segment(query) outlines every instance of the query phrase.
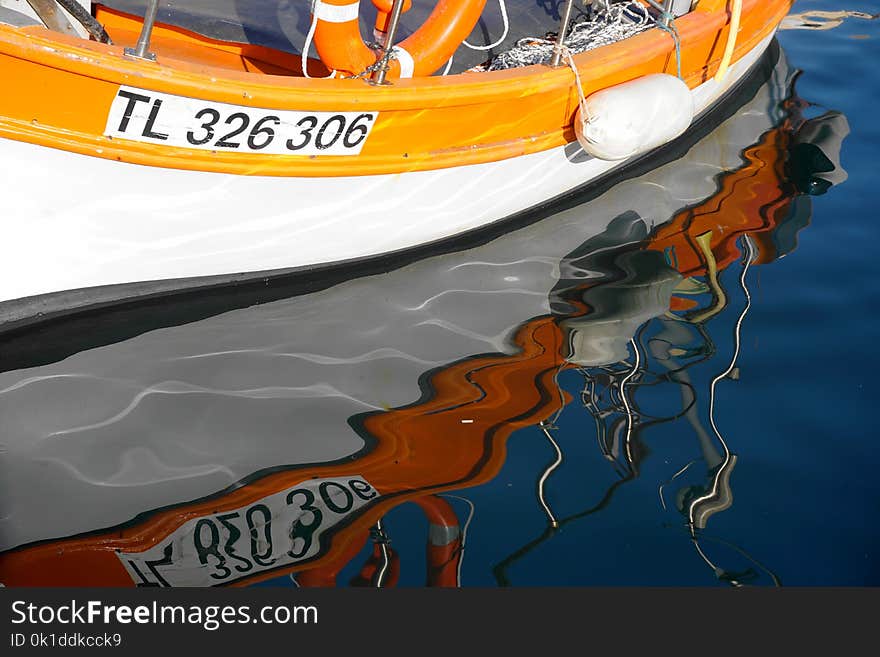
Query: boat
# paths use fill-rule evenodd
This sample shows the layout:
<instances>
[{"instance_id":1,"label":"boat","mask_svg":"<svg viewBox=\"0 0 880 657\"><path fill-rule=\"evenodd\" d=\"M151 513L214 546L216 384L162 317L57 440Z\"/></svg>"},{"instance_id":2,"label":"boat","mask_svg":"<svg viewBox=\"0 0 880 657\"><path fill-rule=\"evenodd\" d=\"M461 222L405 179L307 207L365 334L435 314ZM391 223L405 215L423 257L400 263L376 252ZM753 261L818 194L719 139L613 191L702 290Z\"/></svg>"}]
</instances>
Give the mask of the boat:
<instances>
[{"instance_id":1,"label":"boat","mask_svg":"<svg viewBox=\"0 0 880 657\"><path fill-rule=\"evenodd\" d=\"M389 542L383 519L400 505L417 505L427 520L426 582L438 586L459 586L468 525L462 490L497 478L507 458L507 441L516 430L537 426L549 435L562 409L596 414L600 450L619 476L595 509L557 516L553 499L539 498L548 514L547 541L561 528L603 507L619 487L636 477L647 452L638 446L643 417L620 401L641 395L651 372L634 368L629 346L647 321L666 322L663 368L674 362L676 373L666 385L682 388L681 405L690 407L688 368L709 356L693 347L707 340L706 327L735 297L719 272L775 263L796 248L798 233L809 225L811 199L845 178L839 154L849 126L838 111L806 118L794 88L796 76L775 44L725 112L667 161L532 225L477 247L424 258L389 273L361 277L309 294L266 300L225 291L228 305L209 316L131 336L120 333L135 320L111 308L79 327L74 316L57 324L58 342L74 342L76 332L104 335L104 344L0 373L0 413L5 418L5 493L0 510L0 581L8 586L242 586L292 577L299 586L333 586L350 562L359 566L356 585L391 586L401 575L401 559ZM674 496L695 541L714 515L730 507L736 454L696 418L675 406L695 426L695 449L706 462L706 475ZM562 392L557 378L566 371L620 392L612 406L596 384L582 405ZM252 425L242 404L259 404L259 423ZM457 314L438 307L448 295L458 296ZM164 311L178 320L188 301ZM280 359L272 369L259 364L273 353ZM147 303L146 316L163 310ZM714 333L729 339L726 325ZM463 301L477 298L480 311Z\"/></svg>"},{"instance_id":2,"label":"boat","mask_svg":"<svg viewBox=\"0 0 880 657\"><path fill-rule=\"evenodd\" d=\"M379 45L370 50L360 37L358 4L345 0L315 2L310 33L318 58L253 44L217 40L156 19L158 0L149 0L144 17L83 0L0 0L0 78L11 92L0 97L0 181L6 249L0 267L0 328L115 301L298 272L312 272L388 257L490 230L502 230L552 202L595 186L679 139L738 86L768 47L793 0L592 1L588 12L613 12L637 33L581 52L566 39L590 21L575 24L569 0L556 36L544 50L549 61L509 68L438 74L482 15L485 0L444 0L410 38L395 40L404 0L380 7ZM540 47L541 38L516 47Z\"/></svg>"}]
</instances>

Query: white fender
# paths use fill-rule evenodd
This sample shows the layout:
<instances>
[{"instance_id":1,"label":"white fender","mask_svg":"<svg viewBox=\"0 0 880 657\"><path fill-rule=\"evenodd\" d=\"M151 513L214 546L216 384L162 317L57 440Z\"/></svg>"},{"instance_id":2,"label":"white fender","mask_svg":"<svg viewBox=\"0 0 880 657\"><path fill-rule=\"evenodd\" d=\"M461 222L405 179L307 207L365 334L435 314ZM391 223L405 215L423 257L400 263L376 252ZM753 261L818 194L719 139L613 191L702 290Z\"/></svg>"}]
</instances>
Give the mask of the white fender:
<instances>
[{"instance_id":1,"label":"white fender","mask_svg":"<svg viewBox=\"0 0 880 657\"><path fill-rule=\"evenodd\" d=\"M694 104L690 90L684 82L675 76L664 74L652 74L596 92L588 97L576 115L574 125L577 138L584 151L598 159L613 161L621 160L642 154L671 141L686 131L694 119Z\"/></svg>"}]
</instances>

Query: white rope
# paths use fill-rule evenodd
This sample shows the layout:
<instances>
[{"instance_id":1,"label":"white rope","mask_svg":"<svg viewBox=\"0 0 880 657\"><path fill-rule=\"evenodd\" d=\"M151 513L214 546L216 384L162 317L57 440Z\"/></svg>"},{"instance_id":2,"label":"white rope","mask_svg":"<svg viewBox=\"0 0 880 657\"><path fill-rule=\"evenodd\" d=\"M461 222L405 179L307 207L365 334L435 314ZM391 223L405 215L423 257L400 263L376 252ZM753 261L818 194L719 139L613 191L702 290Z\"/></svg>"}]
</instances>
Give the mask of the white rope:
<instances>
[{"instance_id":1,"label":"white rope","mask_svg":"<svg viewBox=\"0 0 880 657\"><path fill-rule=\"evenodd\" d=\"M442 76L444 76L448 75L448 74L451 69L453 63L454 57L454 53L449 59L445 68L442 74Z\"/></svg>"},{"instance_id":2,"label":"white rope","mask_svg":"<svg viewBox=\"0 0 880 657\"><path fill-rule=\"evenodd\" d=\"M461 555L458 562L457 575L457 586L461 588L461 579L462 569L465 553L467 546L467 536L469 528L475 514L475 504L470 500L460 496L449 494L444 494L439 496L442 497L458 500L466 503L469 507L469 514L462 528L461 539Z\"/></svg>"},{"instance_id":3,"label":"white rope","mask_svg":"<svg viewBox=\"0 0 880 657\"><path fill-rule=\"evenodd\" d=\"M563 54L567 62L575 77L576 86L579 98L579 106L581 110L581 120L586 123L593 123L593 118L589 111L578 70L573 58L572 52L566 47L562 45Z\"/></svg>"},{"instance_id":4,"label":"white rope","mask_svg":"<svg viewBox=\"0 0 880 657\"><path fill-rule=\"evenodd\" d=\"M449 59L444 70L441 75L444 76L448 75L449 71L450 71L453 63L454 57L454 52L453 54Z\"/></svg>"},{"instance_id":5,"label":"white rope","mask_svg":"<svg viewBox=\"0 0 880 657\"><path fill-rule=\"evenodd\" d=\"M482 46L475 46L471 44L465 39L462 43L467 47L476 51L485 51L490 50L500 45L506 39L509 32L509 23L505 0L499 0L500 10L503 22L503 34L499 39L490 45Z\"/></svg>"},{"instance_id":6,"label":"white rope","mask_svg":"<svg viewBox=\"0 0 880 657\"><path fill-rule=\"evenodd\" d=\"M318 14L315 10L315 3L313 0L312 5L312 21L308 32L305 41L301 54L301 59L302 71L305 78L312 79L308 72L308 54L311 48L311 44L315 33L318 20ZM333 70L330 75L317 78L318 79L330 79L335 77L337 71Z\"/></svg>"},{"instance_id":7,"label":"white rope","mask_svg":"<svg viewBox=\"0 0 880 657\"><path fill-rule=\"evenodd\" d=\"M385 575L390 566L390 555L389 555L386 541L383 541L379 544L383 559L383 563L380 571L377 573L375 583L376 588L381 588L383 584ZM384 534L384 530L382 526L381 518L376 524L376 531L380 536Z\"/></svg>"},{"instance_id":8,"label":"white rope","mask_svg":"<svg viewBox=\"0 0 880 657\"><path fill-rule=\"evenodd\" d=\"M633 413L626 395L625 388L628 383L638 371L640 366L641 356L638 344L634 338L630 341L633 348L635 356L635 361L632 369L620 383L619 392L624 405L627 418L627 426L626 431L625 446L627 454L627 460L630 465L634 465L631 450L631 441L633 425Z\"/></svg>"}]
</instances>

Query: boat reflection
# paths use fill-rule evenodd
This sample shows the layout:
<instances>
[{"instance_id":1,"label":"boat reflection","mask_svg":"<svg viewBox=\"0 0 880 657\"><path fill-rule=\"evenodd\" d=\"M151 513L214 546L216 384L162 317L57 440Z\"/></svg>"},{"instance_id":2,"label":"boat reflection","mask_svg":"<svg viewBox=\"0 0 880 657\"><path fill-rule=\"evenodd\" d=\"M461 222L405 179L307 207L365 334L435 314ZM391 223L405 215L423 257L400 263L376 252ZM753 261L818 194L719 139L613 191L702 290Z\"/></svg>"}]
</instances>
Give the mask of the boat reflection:
<instances>
[{"instance_id":1,"label":"boat reflection","mask_svg":"<svg viewBox=\"0 0 880 657\"><path fill-rule=\"evenodd\" d=\"M0 410L7 446L1 457L6 491L0 514L0 580L7 585L199 586L294 582L300 586L336 586L352 563L362 564L347 584L390 587L400 581L402 565L383 519L400 505L413 503L427 522L425 575L428 586L461 586L463 556L474 508L460 491L494 480L506 462L508 438L517 430L537 426L556 456L537 476L537 502L547 517L547 530L495 566L496 581L509 585L512 564L552 539L560 529L607 508L619 487L638 478L649 453L644 434L649 428L670 423L695 435L691 457L658 483L659 505L677 513L698 554L720 579L737 585L775 575L736 544L705 533L710 518L732 506L736 437L726 437L714 418L721 385L738 377L737 358L750 304L749 269L774 262L796 249L797 235L810 221L810 198L844 179L839 150L849 126L836 111L805 119L806 104L794 94L794 75L775 46L728 113L674 161L622 181L597 198L570 200L546 219L477 248L436 256L382 275L346 282L331 289L230 312L95 347L64 360L0 374ZM558 514L548 486L565 457L558 435L563 412L592 416L598 448L616 478L597 502L577 513ZM705 541L724 542L750 562L746 568L726 568Z\"/></svg>"},{"instance_id":2,"label":"boat reflection","mask_svg":"<svg viewBox=\"0 0 880 657\"><path fill-rule=\"evenodd\" d=\"M647 451L640 439L641 432L654 425L684 419L697 439L696 455L657 488L662 508L667 509L665 488L674 488L674 506L684 517L696 552L720 579L737 586L760 575L752 567L740 572L729 571L713 562L699 542L710 518L734 504L730 477L738 461L714 420L717 385L725 379L739 379L737 364L744 322L752 304L746 278L751 266L769 264L795 250L797 233L809 223L811 195L820 195L847 177L840 164L840 147L850 129L843 114L830 111L808 121L801 114L807 105L795 96L793 86L785 120L744 151L744 165L721 176L717 193L696 207L683 210L672 221L646 236L641 218L631 213L617 216L606 233L586 243L561 263L564 277L550 295L564 336L566 366L574 366L584 379L580 402L595 421L598 447L618 476L597 505L558 520L541 497L551 523L545 533L510 555L494 568L497 582L508 585L507 568L548 539L563 526L604 509L618 486L639 476L639 466ZM744 303L734 322L733 353L727 366L710 380L703 404L709 428L704 425L698 391L688 370L721 360L707 323L731 304L731 295L720 281L720 273L736 264L740 269L738 280ZM637 395L642 387L673 386L679 389L682 406L663 418L641 411ZM721 540L761 570L778 586L779 578L740 547ZM555 462L539 479L539 494L548 475L559 464ZM697 469L703 469L693 484L680 483Z\"/></svg>"}]
</instances>

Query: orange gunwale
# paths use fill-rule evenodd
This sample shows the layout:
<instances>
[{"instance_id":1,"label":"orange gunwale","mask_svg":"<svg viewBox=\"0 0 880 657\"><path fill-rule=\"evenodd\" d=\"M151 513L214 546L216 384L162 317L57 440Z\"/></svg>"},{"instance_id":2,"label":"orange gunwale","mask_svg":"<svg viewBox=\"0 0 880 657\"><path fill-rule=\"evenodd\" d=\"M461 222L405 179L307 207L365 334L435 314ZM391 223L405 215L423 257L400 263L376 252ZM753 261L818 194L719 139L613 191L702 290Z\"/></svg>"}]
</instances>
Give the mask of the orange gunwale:
<instances>
[{"instance_id":1,"label":"orange gunwale","mask_svg":"<svg viewBox=\"0 0 880 657\"><path fill-rule=\"evenodd\" d=\"M246 69L292 70L294 56L269 49L217 42L171 26L156 26L156 42L174 40L242 58L238 69L164 55L160 49L158 64L123 57L124 41L113 46L68 37L37 27L22 28L0 25L0 77L13 92L0 99L0 137L108 159L164 168L250 175L297 177L331 177L397 173L483 163L544 151L573 141L572 119L578 103L570 69L532 66L512 70L397 80L389 87L375 87L353 79L318 80L250 72ZM120 84L176 95L257 108L317 111L379 111L379 117L360 155L330 156L275 155L206 151L107 138L103 135L107 114ZM673 39L664 31L653 29L621 42L574 56L587 94L650 73L676 71ZM696 10L676 21L681 43L683 78L692 89L710 78L718 68L727 39L729 14L725 0L703 0ZM740 59L775 30L794 0L745 0L734 60ZM101 8L102 18L119 24L132 19Z\"/></svg>"}]
</instances>

